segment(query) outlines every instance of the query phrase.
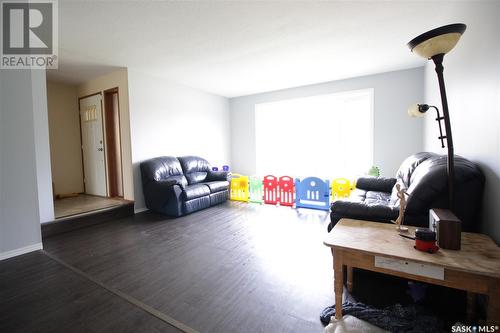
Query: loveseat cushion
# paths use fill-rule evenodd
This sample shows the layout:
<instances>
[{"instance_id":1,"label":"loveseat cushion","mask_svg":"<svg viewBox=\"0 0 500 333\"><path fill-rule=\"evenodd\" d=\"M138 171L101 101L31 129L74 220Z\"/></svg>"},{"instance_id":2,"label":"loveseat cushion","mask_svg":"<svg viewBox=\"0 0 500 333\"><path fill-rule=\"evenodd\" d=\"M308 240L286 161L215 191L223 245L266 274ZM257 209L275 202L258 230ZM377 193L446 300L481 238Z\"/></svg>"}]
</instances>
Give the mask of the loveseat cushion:
<instances>
[{"instance_id":1,"label":"loveseat cushion","mask_svg":"<svg viewBox=\"0 0 500 333\"><path fill-rule=\"evenodd\" d=\"M380 204L385 205L389 205L390 200L391 196L390 193L383 192L369 191L366 194L365 200L365 204L371 205Z\"/></svg>"},{"instance_id":2,"label":"loveseat cushion","mask_svg":"<svg viewBox=\"0 0 500 333\"><path fill-rule=\"evenodd\" d=\"M207 179L207 176L211 168L208 162L204 159L200 157L194 156L185 156L181 157L178 157L181 166L184 174L189 184L195 184L203 182Z\"/></svg>"},{"instance_id":3,"label":"loveseat cushion","mask_svg":"<svg viewBox=\"0 0 500 333\"><path fill-rule=\"evenodd\" d=\"M206 181L229 181L230 179L230 177L229 172L225 171L216 171L210 170L207 175Z\"/></svg>"},{"instance_id":4,"label":"loveseat cushion","mask_svg":"<svg viewBox=\"0 0 500 333\"><path fill-rule=\"evenodd\" d=\"M183 212L184 214L188 214L196 211L210 207L211 204L210 195L188 200L187 200L182 204L183 208Z\"/></svg>"},{"instance_id":5,"label":"loveseat cushion","mask_svg":"<svg viewBox=\"0 0 500 333\"><path fill-rule=\"evenodd\" d=\"M217 193L212 193L210 196L210 205L214 205L222 203L229 199L229 190L224 190L226 191L215 192Z\"/></svg>"},{"instance_id":6,"label":"loveseat cushion","mask_svg":"<svg viewBox=\"0 0 500 333\"><path fill-rule=\"evenodd\" d=\"M428 159L438 156L437 154L429 152L422 152L415 154L408 157L404 160L397 171L396 178L404 190L410 187L412 174L419 165Z\"/></svg>"},{"instance_id":7,"label":"loveseat cushion","mask_svg":"<svg viewBox=\"0 0 500 333\"><path fill-rule=\"evenodd\" d=\"M227 181L214 181L210 182L204 182L203 184L207 186L210 190L210 193L214 193L226 190L228 190L229 186L229 182Z\"/></svg>"},{"instance_id":8,"label":"loveseat cushion","mask_svg":"<svg viewBox=\"0 0 500 333\"><path fill-rule=\"evenodd\" d=\"M369 191L358 189L356 188L351 194L349 198L341 201L364 203L368 205L381 204L386 205L390 204L390 193L385 192Z\"/></svg>"},{"instance_id":9,"label":"loveseat cushion","mask_svg":"<svg viewBox=\"0 0 500 333\"><path fill-rule=\"evenodd\" d=\"M388 222L397 218L399 213L399 208L397 207L389 206L381 202L372 201L356 202L338 200L333 203L331 207L331 222L328 227L328 231L330 231L340 218L346 218L367 220L381 222Z\"/></svg>"},{"instance_id":10,"label":"loveseat cushion","mask_svg":"<svg viewBox=\"0 0 500 333\"><path fill-rule=\"evenodd\" d=\"M210 195L210 191L209 187L203 184L192 184L194 185L189 185L185 187L182 194L184 200L190 200L195 199L201 197Z\"/></svg>"},{"instance_id":11,"label":"loveseat cushion","mask_svg":"<svg viewBox=\"0 0 500 333\"><path fill-rule=\"evenodd\" d=\"M419 166L412 176L411 184L408 190L410 196L407 201L405 216L422 215L422 212L427 212L432 208L448 208L449 202L448 191L447 156L438 156L428 159ZM455 166L455 205L453 212L462 221L462 231L478 231L478 213L480 210L481 202L485 179L481 170L472 162L456 154L454 158Z\"/></svg>"},{"instance_id":12,"label":"loveseat cushion","mask_svg":"<svg viewBox=\"0 0 500 333\"><path fill-rule=\"evenodd\" d=\"M143 185L154 181L158 181L175 180L178 184L183 185L187 185L187 181L183 173L180 162L176 157L167 156L163 156L154 158L144 161L140 165Z\"/></svg>"},{"instance_id":13,"label":"loveseat cushion","mask_svg":"<svg viewBox=\"0 0 500 333\"><path fill-rule=\"evenodd\" d=\"M440 156L434 153L428 152L421 152L416 154L415 154L408 157L403 161L397 172L396 177L397 181L396 183L400 185L400 190L408 191L413 181L415 171L416 171L421 164ZM399 205L399 200L397 189L395 184L391 192L391 197L390 201L391 205Z\"/></svg>"},{"instance_id":14,"label":"loveseat cushion","mask_svg":"<svg viewBox=\"0 0 500 333\"><path fill-rule=\"evenodd\" d=\"M368 191L373 191L386 192L390 193L396 183L396 178L372 177L359 177L356 182L356 188L362 189Z\"/></svg>"}]
</instances>

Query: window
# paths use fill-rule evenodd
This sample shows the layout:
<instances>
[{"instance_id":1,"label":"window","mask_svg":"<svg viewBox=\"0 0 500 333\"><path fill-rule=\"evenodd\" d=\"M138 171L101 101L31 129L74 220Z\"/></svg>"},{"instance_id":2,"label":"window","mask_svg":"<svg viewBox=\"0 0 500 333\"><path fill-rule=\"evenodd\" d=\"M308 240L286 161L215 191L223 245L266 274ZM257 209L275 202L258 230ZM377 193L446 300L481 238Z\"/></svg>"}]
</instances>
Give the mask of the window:
<instances>
[{"instance_id":1,"label":"window","mask_svg":"<svg viewBox=\"0 0 500 333\"><path fill-rule=\"evenodd\" d=\"M255 108L256 128L256 158L257 174L262 175L270 174L297 177L315 176L329 179L339 177L351 178L357 175L365 173L373 164L373 89L363 90L293 99L267 103L257 104Z\"/></svg>"}]
</instances>

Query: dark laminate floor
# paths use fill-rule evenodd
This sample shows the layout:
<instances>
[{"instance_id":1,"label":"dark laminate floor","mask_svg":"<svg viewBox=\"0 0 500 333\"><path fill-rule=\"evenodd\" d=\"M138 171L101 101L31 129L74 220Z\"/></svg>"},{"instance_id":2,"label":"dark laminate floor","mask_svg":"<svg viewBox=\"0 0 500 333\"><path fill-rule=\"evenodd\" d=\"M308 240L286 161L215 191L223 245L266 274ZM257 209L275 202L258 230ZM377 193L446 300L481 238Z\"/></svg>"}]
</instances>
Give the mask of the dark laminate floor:
<instances>
[{"instance_id":1,"label":"dark laminate floor","mask_svg":"<svg viewBox=\"0 0 500 333\"><path fill-rule=\"evenodd\" d=\"M0 262L0 332L132 332L180 332L171 326L143 311L59 264L38 251Z\"/></svg>"},{"instance_id":2,"label":"dark laminate floor","mask_svg":"<svg viewBox=\"0 0 500 333\"><path fill-rule=\"evenodd\" d=\"M128 294L201 332L319 332L323 329L318 317L323 308L333 303L331 256L329 249L322 245L328 219L327 212L230 202L183 217L169 220L150 212L44 239L45 250L108 285Z\"/></svg>"}]
</instances>

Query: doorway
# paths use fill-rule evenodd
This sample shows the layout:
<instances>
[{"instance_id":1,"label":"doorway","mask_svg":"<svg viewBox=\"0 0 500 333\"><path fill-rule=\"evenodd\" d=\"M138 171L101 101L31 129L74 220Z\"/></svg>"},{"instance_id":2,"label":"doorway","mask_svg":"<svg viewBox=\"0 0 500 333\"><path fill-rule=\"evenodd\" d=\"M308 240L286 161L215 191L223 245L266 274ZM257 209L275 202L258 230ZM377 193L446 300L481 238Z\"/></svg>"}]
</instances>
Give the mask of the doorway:
<instances>
[{"instance_id":1,"label":"doorway","mask_svg":"<svg viewBox=\"0 0 500 333\"><path fill-rule=\"evenodd\" d=\"M55 222L61 222L70 219L78 219L83 215L110 214L109 210L121 209L133 202L124 198L128 196L126 187L129 168L122 164L128 161L122 150L129 148L129 140L123 142L123 134L127 138L127 129L120 128L129 119L121 113L127 112L127 88L113 84L102 85L91 83L79 86L68 83L47 80L47 103L49 127L51 164Z\"/></svg>"},{"instance_id":2,"label":"doorway","mask_svg":"<svg viewBox=\"0 0 500 333\"><path fill-rule=\"evenodd\" d=\"M85 194L113 198L123 198L123 172L122 167L121 144L119 99L119 92L117 87L96 94L84 97L79 99L82 148L82 154Z\"/></svg>"},{"instance_id":3,"label":"doorway","mask_svg":"<svg viewBox=\"0 0 500 333\"><path fill-rule=\"evenodd\" d=\"M120 122L119 95L118 87L78 98L78 107L81 148L81 156L83 187L83 192L78 193L58 194L55 201L55 219L60 219L128 204L128 200L123 200L123 181Z\"/></svg>"}]
</instances>

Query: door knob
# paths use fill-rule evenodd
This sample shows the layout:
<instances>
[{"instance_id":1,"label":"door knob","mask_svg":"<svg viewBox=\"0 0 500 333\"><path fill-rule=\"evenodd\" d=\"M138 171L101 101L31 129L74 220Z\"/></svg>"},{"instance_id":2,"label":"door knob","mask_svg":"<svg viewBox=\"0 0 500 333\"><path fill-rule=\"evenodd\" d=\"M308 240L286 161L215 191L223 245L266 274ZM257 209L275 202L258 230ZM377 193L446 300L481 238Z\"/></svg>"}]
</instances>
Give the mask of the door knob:
<instances>
[{"instance_id":1,"label":"door knob","mask_svg":"<svg viewBox=\"0 0 500 333\"><path fill-rule=\"evenodd\" d=\"M98 151L103 151L103 148L98 148Z\"/></svg>"}]
</instances>

